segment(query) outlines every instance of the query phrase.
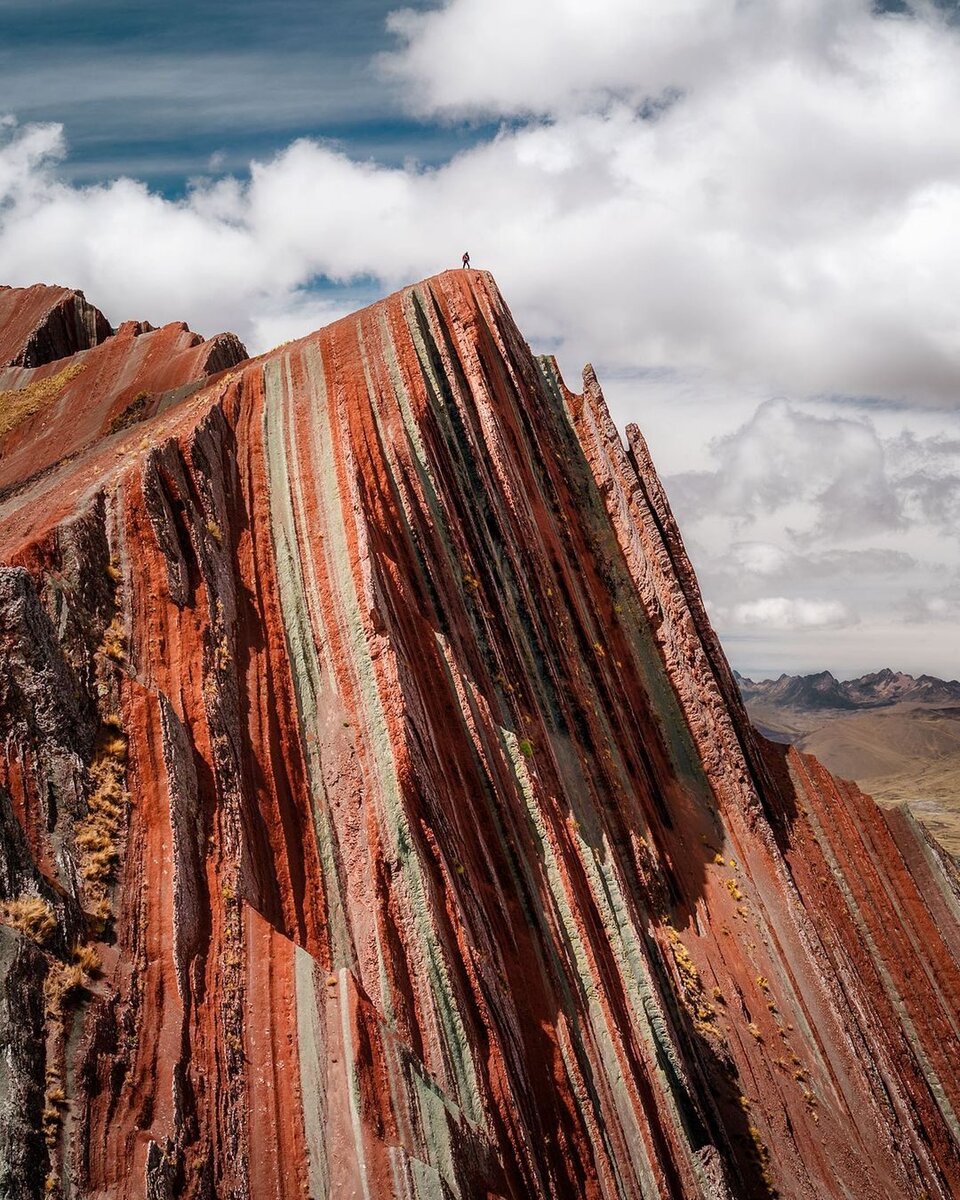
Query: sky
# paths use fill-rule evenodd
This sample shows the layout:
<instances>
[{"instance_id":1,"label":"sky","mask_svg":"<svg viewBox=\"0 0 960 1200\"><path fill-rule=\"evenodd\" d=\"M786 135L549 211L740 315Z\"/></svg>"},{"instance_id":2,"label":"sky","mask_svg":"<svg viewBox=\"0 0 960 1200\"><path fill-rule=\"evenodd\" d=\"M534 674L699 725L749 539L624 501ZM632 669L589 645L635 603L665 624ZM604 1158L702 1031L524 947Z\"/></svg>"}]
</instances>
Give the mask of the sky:
<instances>
[{"instance_id":1,"label":"sky","mask_svg":"<svg viewBox=\"0 0 960 1200\"><path fill-rule=\"evenodd\" d=\"M104 0L0 1L0 282L77 285L110 319L185 320L205 334L234 329L254 353L305 333L403 285L453 265L468 247L475 266L491 269L534 351L556 353L570 387L592 361L617 421L641 426L665 483L731 663L752 678L829 669L843 679L883 667L960 677L960 12L954 0L448 0L400 7L388 0L231 0L147 7Z\"/></svg>"}]
</instances>

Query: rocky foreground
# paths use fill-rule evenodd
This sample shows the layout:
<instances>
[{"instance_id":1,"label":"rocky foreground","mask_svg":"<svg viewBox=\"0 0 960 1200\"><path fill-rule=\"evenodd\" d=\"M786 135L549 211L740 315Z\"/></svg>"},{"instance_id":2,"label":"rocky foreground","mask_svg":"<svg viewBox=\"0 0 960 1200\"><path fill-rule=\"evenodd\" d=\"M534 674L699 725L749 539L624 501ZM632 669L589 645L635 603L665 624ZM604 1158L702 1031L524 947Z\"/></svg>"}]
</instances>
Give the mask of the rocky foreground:
<instances>
[{"instance_id":1,"label":"rocky foreground","mask_svg":"<svg viewBox=\"0 0 960 1200\"><path fill-rule=\"evenodd\" d=\"M205 343L182 326L110 325L77 295L58 288L0 292L0 718L6 750L0 785L0 1197L485 1199L674 1197L945 1198L960 1193L960 892L955 869L906 811L886 811L797 751L763 742L752 732L640 433L632 427L624 448L588 368L582 396L568 392L551 360L530 355L489 275L457 271L434 278L252 362L229 334Z\"/></svg>"}]
</instances>

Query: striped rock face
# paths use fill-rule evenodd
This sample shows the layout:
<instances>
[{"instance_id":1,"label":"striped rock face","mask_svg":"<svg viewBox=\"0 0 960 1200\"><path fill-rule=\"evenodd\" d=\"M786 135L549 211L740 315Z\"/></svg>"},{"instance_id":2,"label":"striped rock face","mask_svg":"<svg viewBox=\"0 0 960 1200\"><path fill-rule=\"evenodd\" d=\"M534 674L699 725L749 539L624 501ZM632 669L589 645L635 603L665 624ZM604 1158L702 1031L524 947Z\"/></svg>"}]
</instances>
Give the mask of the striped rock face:
<instances>
[{"instance_id":1,"label":"striped rock face","mask_svg":"<svg viewBox=\"0 0 960 1200\"><path fill-rule=\"evenodd\" d=\"M0 496L0 721L7 751L0 781L0 1196L477 1200L796 1197L945 1198L960 1192L960 911L957 872L906 812L886 813L810 759L760 741L748 723L643 439L634 428L623 445L588 367L580 396L567 391L553 362L530 355L489 275L458 271L431 279L311 336L238 366L170 338L162 361L118 335L39 371L77 392L96 379L99 432L68 446L42 403L9 427L21 464ZM114 354L119 400L94 356Z\"/></svg>"}]
</instances>

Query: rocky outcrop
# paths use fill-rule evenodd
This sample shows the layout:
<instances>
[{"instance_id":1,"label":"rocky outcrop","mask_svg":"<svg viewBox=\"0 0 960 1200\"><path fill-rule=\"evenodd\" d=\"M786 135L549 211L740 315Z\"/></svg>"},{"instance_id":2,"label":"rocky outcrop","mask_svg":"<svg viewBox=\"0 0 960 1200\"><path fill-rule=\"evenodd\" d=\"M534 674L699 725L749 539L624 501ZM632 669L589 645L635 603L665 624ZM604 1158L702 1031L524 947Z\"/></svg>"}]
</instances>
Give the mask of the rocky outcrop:
<instances>
[{"instance_id":1,"label":"rocky outcrop","mask_svg":"<svg viewBox=\"0 0 960 1200\"><path fill-rule=\"evenodd\" d=\"M149 385L143 334L111 338L113 368L94 373L92 349L49 425L60 427L90 386L95 414L73 441L31 414L16 429L23 452L0 500L0 600L4 730L0 1054L0 1195L95 1197L560 1197L949 1197L959 1186L960 907L956 874L907 814L885 812L802 756L756 739L704 609L675 521L637 430L622 444L589 369L580 396L566 390L552 361L532 357L488 275L456 271L429 280L313 335L209 379L170 332ZM130 376L160 401L126 421Z\"/></svg>"},{"instance_id":2,"label":"rocky outcrop","mask_svg":"<svg viewBox=\"0 0 960 1200\"><path fill-rule=\"evenodd\" d=\"M210 378L237 365L246 358L246 350L234 334L221 334L207 341L178 322L156 329L146 322L125 322L108 340L39 367L11 366L0 370L0 496L38 478L53 465L78 455L84 448L108 435L137 425L201 387ZM21 292L26 309L31 310L34 288ZM67 293L67 299L81 297L81 293Z\"/></svg>"},{"instance_id":3,"label":"rocky outcrop","mask_svg":"<svg viewBox=\"0 0 960 1200\"><path fill-rule=\"evenodd\" d=\"M93 347L109 338L113 331L103 314L87 302L82 292L57 286L35 285L29 288L21 289L0 286L0 366L36 367Z\"/></svg>"}]
</instances>

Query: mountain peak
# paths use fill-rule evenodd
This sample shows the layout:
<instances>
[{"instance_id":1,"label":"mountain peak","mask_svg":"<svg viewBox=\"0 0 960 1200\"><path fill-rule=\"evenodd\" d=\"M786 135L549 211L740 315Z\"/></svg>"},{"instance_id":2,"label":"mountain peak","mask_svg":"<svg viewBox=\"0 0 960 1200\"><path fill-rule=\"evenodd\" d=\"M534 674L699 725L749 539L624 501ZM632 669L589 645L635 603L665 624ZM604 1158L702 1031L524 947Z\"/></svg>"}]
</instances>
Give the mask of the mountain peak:
<instances>
[{"instance_id":1,"label":"mountain peak","mask_svg":"<svg viewBox=\"0 0 960 1200\"><path fill-rule=\"evenodd\" d=\"M954 681L949 682L927 675L917 677L885 667L877 671L840 683L830 671L801 676L780 675L777 679L757 682L737 677L744 696L748 701L772 703L778 706L809 710L831 708L840 710L883 707L898 703L960 703L960 684Z\"/></svg>"},{"instance_id":2,"label":"mountain peak","mask_svg":"<svg viewBox=\"0 0 960 1200\"><path fill-rule=\"evenodd\" d=\"M55 362L0 371L0 389L20 416L0 441L0 669L4 749L0 821L0 1025L6 1050L0 1090L0 1191L134 1197L496 1197L508 1200L854 1196L891 1196L903 1184L942 1198L960 1186L951 1115L960 1109L955 1047L943 1031L960 1026L956 909L916 898L949 896L954 875L906 812L885 812L810 759L755 738L706 610L665 492L637 428L621 441L592 370L572 393L550 357L534 357L486 272L447 271L252 361L228 334L204 342L181 325L125 330ZM826 671L797 685L826 704L840 688Z\"/></svg>"}]
</instances>

